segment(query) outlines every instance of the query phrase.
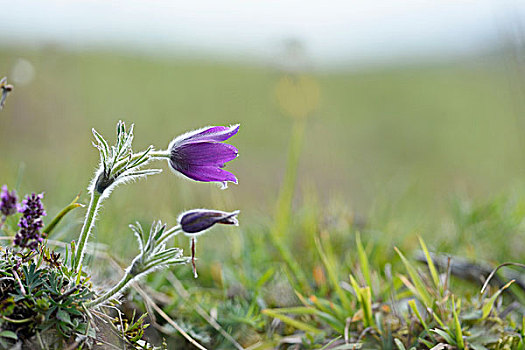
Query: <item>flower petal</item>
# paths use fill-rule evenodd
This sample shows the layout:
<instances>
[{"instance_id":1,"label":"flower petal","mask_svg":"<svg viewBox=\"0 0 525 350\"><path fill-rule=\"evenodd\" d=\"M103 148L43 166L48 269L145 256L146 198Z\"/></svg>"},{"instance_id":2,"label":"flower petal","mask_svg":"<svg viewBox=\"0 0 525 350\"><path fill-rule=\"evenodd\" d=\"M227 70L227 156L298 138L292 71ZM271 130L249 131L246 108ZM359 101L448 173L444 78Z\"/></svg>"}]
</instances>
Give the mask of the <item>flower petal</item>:
<instances>
[{"instance_id":1,"label":"flower petal","mask_svg":"<svg viewBox=\"0 0 525 350\"><path fill-rule=\"evenodd\" d=\"M220 142L228 139L235 135L239 131L240 124L237 124L229 127L221 126L216 126L208 128L190 136L187 140L190 141L203 140L207 140Z\"/></svg>"},{"instance_id":2,"label":"flower petal","mask_svg":"<svg viewBox=\"0 0 525 350\"><path fill-rule=\"evenodd\" d=\"M181 173L189 178L197 181L210 182L232 182L236 184L238 183L238 181L234 174L215 166L191 166L181 169L176 169Z\"/></svg>"},{"instance_id":3,"label":"flower petal","mask_svg":"<svg viewBox=\"0 0 525 350\"><path fill-rule=\"evenodd\" d=\"M176 169L177 165L182 168L190 166L214 166L223 167L225 163L235 159L238 155L237 149L232 145L214 142L200 141L196 142L185 143L176 148L172 149L170 159Z\"/></svg>"}]
</instances>

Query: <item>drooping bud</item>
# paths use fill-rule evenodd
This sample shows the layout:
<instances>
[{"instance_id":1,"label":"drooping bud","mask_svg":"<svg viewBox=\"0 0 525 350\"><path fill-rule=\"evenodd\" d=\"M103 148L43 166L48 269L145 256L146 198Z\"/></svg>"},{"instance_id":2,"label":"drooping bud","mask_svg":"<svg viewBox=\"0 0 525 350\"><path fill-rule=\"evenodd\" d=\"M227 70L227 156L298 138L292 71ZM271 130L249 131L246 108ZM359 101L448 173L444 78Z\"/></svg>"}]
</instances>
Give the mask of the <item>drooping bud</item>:
<instances>
[{"instance_id":1,"label":"drooping bud","mask_svg":"<svg viewBox=\"0 0 525 350\"><path fill-rule=\"evenodd\" d=\"M238 225L237 215L239 214L239 210L232 212L225 212L216 210L200 209L195 209L183 213L179 216L178 221L183 232L188 235L193 236L198 235L216 224L234 225Z\"/></svg>"}]
</instances>

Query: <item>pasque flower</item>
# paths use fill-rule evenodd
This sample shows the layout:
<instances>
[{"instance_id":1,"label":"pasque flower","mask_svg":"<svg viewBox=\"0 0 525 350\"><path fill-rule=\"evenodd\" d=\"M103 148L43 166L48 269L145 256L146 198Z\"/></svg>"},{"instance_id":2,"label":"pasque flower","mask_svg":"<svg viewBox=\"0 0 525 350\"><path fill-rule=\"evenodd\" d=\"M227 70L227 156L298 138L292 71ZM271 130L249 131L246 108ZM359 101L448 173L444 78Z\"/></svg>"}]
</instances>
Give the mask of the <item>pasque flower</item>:
<instances>
[{"instance_id":1,"label":"pasque flower","mask_svg":"<svg viewBox=\"0 0 525 350\"><path fill-rule=\"evenodd\" d=\"M226 163L234 159L238 156L238 151L234 146L222 143L236 134L239 129L239 124L228 127L222 126L208 127L184 134L174 139L170 144L168 149L169 153L169 163L172 169L180 173L193 180L207 182L221 182L224 186L228 182L237 183L237 179L234 174L222 169Z\"/></svg>"},{"instance_id":2,"label":"pasque flower","mask_svg":"<svg viewBox=\"0 0 525 350\"><path fill-rule=\"evenodd\" d=\"M4 216L8 216L16 213L18 204L17 203L18 199L15 190L9 192L7 186L3 185L0 194L0 213Z\"/></svg>"},{"instance_id":3,"label":"pasque flower","mask_svg":"<svg viewBox=\"0 0 525 350\"><path fill-rule=\"evenodd\" d=\"M195 261L196 251L196 237L204 232L216 224L234 225L237 226L238 224L237 216L240 211L227 212L205 209L195 209L183 213L178 217L178 222L183 233L191 238L190 246L191 252L191 260L193 269L194 277L197 278L197 273Z\"/></svg>"},{"instance_id":4,"label":"pasque flower","mask_svg":"<svg viewBox=\"0 0 525 350\"><path fill-rule=\"evenodd\" d=\"M227 212L205 209L195 209L183 213L179 216L178 221L182 231L189 236L196 236L203 233L206 230L216 224L238 225L237 215L239 214L239 211Z\"/></svg>"},{"instance_id":5,"label":"pasque flower","mask_svg":"<svg viewBox=\"0 0 525 350\"><path fill-rule=\"evenodd\" d=\"M21 228L15 237L14 244L21 247L27 247L34 249L44 240L40 231L43 227L42 216L46 215L42 202L43 194L38 194L32 193L31 195L27 195L25 199L22 201L22 205L18 212L23 213L18 225Z\"/></svg>"}]
</instances>

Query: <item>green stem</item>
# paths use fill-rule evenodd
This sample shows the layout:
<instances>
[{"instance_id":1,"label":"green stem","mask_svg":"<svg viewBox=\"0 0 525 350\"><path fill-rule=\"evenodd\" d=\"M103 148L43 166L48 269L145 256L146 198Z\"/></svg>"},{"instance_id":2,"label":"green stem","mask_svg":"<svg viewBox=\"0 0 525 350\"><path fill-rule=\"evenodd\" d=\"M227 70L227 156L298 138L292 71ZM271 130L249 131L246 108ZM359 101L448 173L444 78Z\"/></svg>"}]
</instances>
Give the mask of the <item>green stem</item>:
<instances>
[{"instance_id":1,"label":"green stem","mask_svg":"<svg viewBox=\"0 0 525 350\"><path fill-rule=\"evenodd\" d=\"M170 152L167 150L164 150L160 151L154 151L150 152L150 156L154 158L170 158Z\"/></svg>"},{"instance_id":2,"label":"green stem","mask_svg":"<svg viewBox=\"0 0 525 350\"><path fill-rule=\"evenodd\" d=\"M85 304L86 308L91 308L101 304L102 303L111 298L118 293L124 290L128 283L132 280L133 276L130 272L126 272L126 274L117 285L116 285L110 290L101 296L94 300Z\"/></svg>"},{"instance_id":3,"label":"green stem","mask_svg":"<svg viewBox=\"0 0 525 350\"><path fill-rule=\"evenodd\" d=\"M129 163L127 162L131 163L137 160L143 156L146 151L136 153L131 156L131 158L118 162L117 164L112 167L111 174L109 175L113 175L118 173ZM161 151L157 151L151 150L148 155L150 158L157 159L168 158L168 160L170 156L170 152L166 150Z\"/></svg>"},{"instance_id":4,"label":"green stem","mask_svg":"<svg viewBox=\"0 0 525 350\"><path fill-rule=\"evenodd\" d=\"M73 265L74 270L78 270L81 265L84 255L85 245L93 227L95 222L95 220L100 203L102 194L97 192L95 189L91 193L91 197L90 201L89 206L79 238L75 256L74 267Z\"/></svg>"},{"instance_id":5,"label":"green stem","mask_svg":"<svg viewBox=\"0 0 525 350\"><path fill-rule=\"evenodd\" d=\"M1 318L11 323L19 324L31 321L33 320L33 318L17 319L12 319L5 316L0 316L0 318Z\"/></svg>"}]
</instances>

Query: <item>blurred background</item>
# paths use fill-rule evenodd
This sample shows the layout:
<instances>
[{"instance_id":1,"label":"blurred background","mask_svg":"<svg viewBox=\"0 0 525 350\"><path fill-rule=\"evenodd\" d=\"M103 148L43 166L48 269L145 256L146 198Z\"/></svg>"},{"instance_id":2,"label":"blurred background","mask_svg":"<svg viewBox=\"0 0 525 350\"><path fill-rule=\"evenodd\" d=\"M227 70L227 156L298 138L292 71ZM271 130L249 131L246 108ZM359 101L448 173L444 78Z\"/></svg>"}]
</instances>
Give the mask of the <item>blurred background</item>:
<instances>
[{"instance_id":1,"label":"blurred background","mask_svg":"<svg viewBox=\"0 0 525 350\"><path fill-rule=\"evenodd\" d=\"M127 224L137 219L149 221L156 217L172 223L183 208L212 207L226 210L241 209L243 218L271 218L285 172L294 125L304 128L297 171L296 200L312 192L322 206L344 211L353 219L373 217L388 223L393 236L401 230L408 235L420 230L432 237L441 224L440 213L447 212L452 197L489 198L522 186L525 167L525 84L524 65L525 1L380 1L246 1L236 0L187 2L130 0L122 1L0 0L0 76L6 76L15 87L0 115L0 182L19 187L20 193L45 191L48 212L55 213L81 191L86 202L86 187L98 163L97 152L91 145L93 127L112 141L117 120L135 123L135 149L140 150L151 144L164 149L172 138L184 132L207 125L241 124L240 134L229 141L240 149L240 157L226 166L239 177L239 183L222 192L216 185L193 183L172 175L163 163L164 174L117 190L101 216L96 240L103 243L121 242L114 250L121 254L135 249ZM239 233L224 230L229 239Z\"/></svg>"}]
</instances>

